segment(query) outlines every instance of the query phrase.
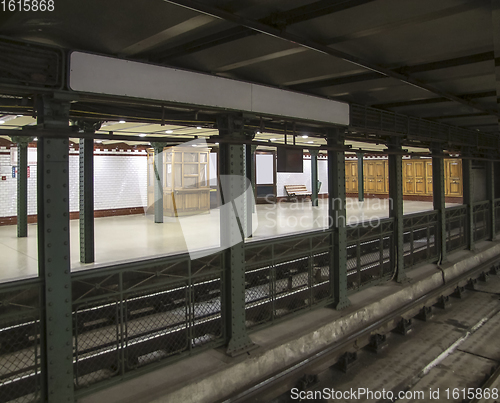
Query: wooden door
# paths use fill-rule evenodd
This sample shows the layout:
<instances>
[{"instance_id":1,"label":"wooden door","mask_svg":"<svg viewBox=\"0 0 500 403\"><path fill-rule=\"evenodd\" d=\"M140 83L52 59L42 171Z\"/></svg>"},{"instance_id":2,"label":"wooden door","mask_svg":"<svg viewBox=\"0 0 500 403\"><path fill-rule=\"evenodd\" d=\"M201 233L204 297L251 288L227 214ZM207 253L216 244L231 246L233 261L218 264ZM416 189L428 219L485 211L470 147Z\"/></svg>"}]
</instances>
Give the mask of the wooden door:
<instances>
[{"instance_id":1,"label":"wooden door","mask_svg":"<svg viewBox=\"0 0 500 403\"><path fill-rule=\"evenodd\" d=\"M423 195L426 193L425 170L425 161L421 160L421 161L416 160L418 161L413 161L414 169L415 194Z\"/></svg>"},{"instance_id":2,"label":"wooden door","mask_svg":"<svg viewBox=\"0 0 500 403\"><path fill-rule=\"evenodd\" d=\"M411 195L415 194L415 187L414 170L414 166L413 161L403 160L403 193L406 194Z\"/></svg>"},{"instance_id":3,"label":"wooden door","mask_svg":"<svg viewBox=\"0 0 500 403\"><path fill-rule=\"evenodd\" d=\"M432 195L433 193L433 180L432 165L432 161L428 161L425 163L426 167L426 194L428 195Z\"/></svg>"},{"instance_id":4,"label":"wooden door","mask_svg":"<svg viewBox=\"0 0 500 403\"><path fill-rule=\"evenodd\" d=\"M457 159L452 159L448 161L448 169L447 171L449 179L448 184L448 194L451 196L462 196L462 172L461 161Z\"/></svg>"},{"instance_id":5,"label":"wooden door","mask_svg":"<svg viewBox=\"0 0 500 403\"><path fill-rule=\"evenodd\" d=\"M379 195L380 194L386 193L386 189L385 168L385 161L376 161L375 164L375 169L376 191Z\"/></svg>"},{"instance_id":6,"label":"wooden door","mask_svg":"<svg viewBox=\"0 0 500 403\"><path fill-rule=\"evenodd\" d=\"M376 183L375 166L375 162L373 161L368 161L364 162L364 179L365 177L364 185L365 191L368 193L376 193Z\"/></svg>"},{"instance_id":7,"label":"wooden door","mask_svg":"<svg viewBox=\"0 0 500 403\"><path fill-rule=\"evenodd\" d=\"M350 167L352 163L347 161L345 161L345 183L346 193L350 193L351 192L350 175L351 171Z\"/></svg>"},{"instance_id":8,"label":"wooden door","mask_svg":"<svg viewBox=\"0 0 500 403\"><path fill-rule=\"evenodd\" d=\"M351 161L350 172L350 185L352 193L358 193L358 163L354 161L352 163Z\"/></svg>"}]
</instances>

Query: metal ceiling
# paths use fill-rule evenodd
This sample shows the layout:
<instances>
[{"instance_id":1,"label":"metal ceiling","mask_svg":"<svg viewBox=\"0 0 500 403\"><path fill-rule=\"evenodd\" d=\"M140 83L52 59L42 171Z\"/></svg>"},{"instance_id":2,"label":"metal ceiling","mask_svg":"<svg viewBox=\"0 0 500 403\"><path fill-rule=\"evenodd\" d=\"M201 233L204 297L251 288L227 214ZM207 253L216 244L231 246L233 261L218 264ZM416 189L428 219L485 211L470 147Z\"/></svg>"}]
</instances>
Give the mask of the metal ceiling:
<instances>
[{"instance_id":1,"label":"metal ceiling","mask_svg":"<svg viewBox=\"0 0 500 403\"><path fill-rule=\"evenodd\" d=\"M0 12L0 35L71 49L87 51L145 61L259 83L372 107L488 133L499 134L498 106L500 74L495 71L495 60L500 65L499 0L318 0L208 0L204 1L178 0L127 1L111 0L86 0L86 2L58 1L53 12ZM95 99L81 99L81 109L76 104L72 109L92 113L99 109L110 115L122 116L127 109L138 109L138 115L150 113L133 105L118 105L102 107ZM200 120L197 110L178 112L189 114Z\"/></svg>"}]
</instances>

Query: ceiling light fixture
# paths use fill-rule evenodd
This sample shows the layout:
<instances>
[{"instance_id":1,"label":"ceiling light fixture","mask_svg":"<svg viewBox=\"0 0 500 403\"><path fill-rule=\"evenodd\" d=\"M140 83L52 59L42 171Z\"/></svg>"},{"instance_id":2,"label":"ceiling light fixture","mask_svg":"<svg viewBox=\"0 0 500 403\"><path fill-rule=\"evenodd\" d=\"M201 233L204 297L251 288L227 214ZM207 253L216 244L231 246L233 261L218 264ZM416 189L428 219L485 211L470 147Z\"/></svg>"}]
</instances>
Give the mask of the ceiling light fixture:
<instances>
[{"instance_id":1,"label":"ceiling light fixture","mask_svg":"<svg viewBox=\"0 0 500 403\"><path fill-rule=\"evenodd\" d=\"M119 123L122 124L126 123L126 121L124 120L120 120Z\"/></svg>"},{"instance_id":2,"label":"ceiling light fixture","mask_svg":"<svg viewBox=\"0 0 500 403\"><path fill-rule=\"evenodd\" d=\"M304 138L304 139L309 137L307 136L309 135L303 135L302 138Z\"/></svg>"},{"instance_id":3,"label":"ceiling light fixture","mask_svg":"<svg viewBox=\"0 0 500 403\"><path fill-rule=\"evenodd\" d=\"M259 131L257 131L256 134L261 134L261 132Z\"/></svg>"},{"instance_id":4,"label":"ceiling light fixture","mask_svg":"<svg viewBox=\"0 0 500 403\"><path fill-rule=\"evenodd\" d=\"M139 134L139 137L146 137L147 135L143 133Z\"/></svg>"},{"instance_id":5,"label":"ceiling light fixture","mask_svg":"<svg viewBox=\"0 0 500 403\"><path fill-rule=\"evenodd\" d=\"M37 140L38 142L38 138L36 137L32 140L36 142Z\"/></svg>"},{"instance_id":6,"label":"ceiling light fixture","mask_svg":"<svg viewBox=\"0 0 500 403\"><path fill-rule=\"evenodd\" d=\"M173 133L173 130L166 130L165 133L169 134Z\"/></svg>"},{"instance_id":7,"label":"ceiling light fixture","mask_svg":"<svg viewBox=\"0 0 500 403\"><path fill-rule=\"evenodd\" d=\"M199 126L195 128L199 129L198 130L203 128Z\"/></svg>"},{"instance_id":8,"label":"ceiling light fixture","mask_svg":"<svg viewBox=\"0 0 500 403\"><path fill-rule=\"evenodd\" d=\"M307 143L311 144L315 142L312 141L308 141Z\"/></svg>"},{"instance_id":9,"label":"ceiling light fixture","mask_svg":"<svg viewBox=\"0 0 500 403\"><path fill-rule=\"evenodd\" d=\"M0 120L0 124L4 124L6 122L4 120Z\"/></svg>"},{"instance_id":10,"label":"ceiling light fixture","mask_svg":"<svg viewBox=\"0 0 500 403\"><path fill-rule=\"evenodd\" d=\"M276 141L278 139L274 138L272 138L268 140L272 141Z\"/></svg>"}]
</instances>

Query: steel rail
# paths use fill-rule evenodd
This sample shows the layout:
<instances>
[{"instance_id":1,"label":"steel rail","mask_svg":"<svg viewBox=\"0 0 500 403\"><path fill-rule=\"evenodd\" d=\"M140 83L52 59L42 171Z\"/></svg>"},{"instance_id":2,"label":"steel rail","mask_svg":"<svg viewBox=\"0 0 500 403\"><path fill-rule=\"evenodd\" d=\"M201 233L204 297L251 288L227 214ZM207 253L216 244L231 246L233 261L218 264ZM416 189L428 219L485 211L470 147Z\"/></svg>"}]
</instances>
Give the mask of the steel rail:
<instances>
[{"instance_id":1,"label":"steel rail","mask_svg":"<svg viewBox=\"0 0 500 403\"><path fill-rule=\"evenodd\" d=\"M385 326L422 306L426 306L427 303L434 300L448 291L456 287L484 271L488 268L496 264L500 261L499 255L484 262L470 270L458 276L449 282L443 284L439 287L423 295L383 317L373 322L369 325L360 330L354 332L339 341L308 357L298 362L278 373L235 395L223 400L224 403L238 403L267 392L271 388L284 383L289 384L293 381L298 380L298 377L309 369L319 365L326 361L333 361L332 364L337 361L337 354L350 346L359 338L369 336L372 332Z\"/></svg>"}]
</instances>

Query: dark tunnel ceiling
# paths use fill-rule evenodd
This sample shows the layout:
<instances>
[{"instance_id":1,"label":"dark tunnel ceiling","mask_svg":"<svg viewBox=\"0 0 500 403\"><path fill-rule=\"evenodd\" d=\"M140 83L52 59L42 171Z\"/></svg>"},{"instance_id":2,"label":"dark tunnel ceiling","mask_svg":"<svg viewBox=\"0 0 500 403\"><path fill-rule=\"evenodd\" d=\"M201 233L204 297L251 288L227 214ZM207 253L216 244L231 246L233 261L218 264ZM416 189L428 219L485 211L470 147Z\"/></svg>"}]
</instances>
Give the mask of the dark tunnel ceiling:
<instances>
[{"instance_id":1,"label":"dark tunnel ceiling","mask_svg":"<svg viewBox=\"0 0 500 403\"><path fill-rule=\"evenodd\" d=\"M0 14L0 35L58 45L68 49L78 49L146 61L250 81L375 107L487 132L498 132L498 91L495 70L495 60L500 61L499 44L494 45L500 38L500 32L495 33L493 27L500 31L499 13L492 13L492 5L499 0L339 0L335 1L289 0L211 0L200 2L206 6L264 24L287 34L294 35L322 46L326 45L366 62L361 66L249 28L165 1L115 0L56 1L54 12L4 13ZM455 98L455 100L365 68L367 64L391 70L402 76L417 80Z\"/></svg>"}]
</instances>

